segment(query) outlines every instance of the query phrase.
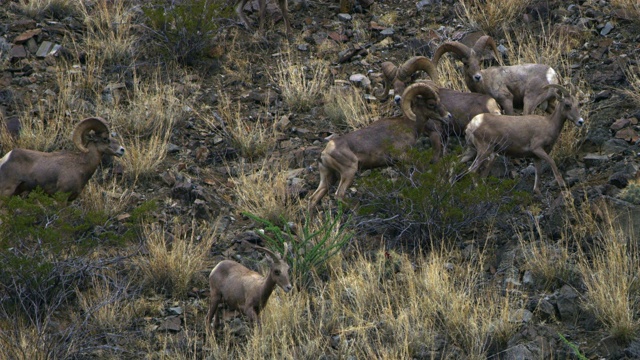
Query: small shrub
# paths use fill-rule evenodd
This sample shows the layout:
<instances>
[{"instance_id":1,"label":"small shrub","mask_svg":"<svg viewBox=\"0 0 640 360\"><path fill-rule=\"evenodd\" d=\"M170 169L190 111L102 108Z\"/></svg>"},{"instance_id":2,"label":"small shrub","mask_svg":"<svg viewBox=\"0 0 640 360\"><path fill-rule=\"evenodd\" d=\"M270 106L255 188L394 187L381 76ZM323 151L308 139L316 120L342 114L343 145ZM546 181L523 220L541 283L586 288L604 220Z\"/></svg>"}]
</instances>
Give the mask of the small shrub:
<instances>
[{"instance_id":1,"label":"small shrub","mask_svg":"<svg viewBox=\"0 0 640 360\"><path fill-rule=\"evenodd\" d=\"M352 234L346 230L349 220L343 223L342 219L343 211L339 206L337 213L325 212L325 218L316 223L307 216L303 225L299 227L301 231L297 233L293 230L291 224L283 219L283 229L269 221L249 213L244 214L264 226L264 232L259 234L271 248L280 253L284 252L285 242L291 244L286 261L291 265L291 280L300 288L304 288L325 271L328 260L338 253L350 241Z\"/></svg>"},{"instance_id":2,"label":"small shrub","mask_svg":"<svg viewBox=\"0 0 640 360\"><path fill-rule=\"evenodd\" d=\"M178 2L169 2L161 0L155 0L143 8L148 25L153 32L153 37L158 44L161 51L165 57L172 58L182 64L193 65L193 61L197 59L203 55L203 51L211 45L215 34L220 25L220 19L231 15L232 6L225 0L189 0Z\"/></svg>"},{"instance_id":3,"label":"small shrub","mask_svg":"<svg viewBox=\"0 0 640 360\"><path fill-rule=\"evenodd\" d=\"M514 191L515 180L488 178L478 182L478 186L473 185L473 173L461 177L456 175L464 173L467 165L456 162L456 155L448 155L436 164L428 164L432 152L410 149L395 169L393 177L383 176L384 170L377 169L362 181L360 206L358 211L361 216L368 218L367 223L374 226L378 224L387 229L392 229L392 234L399 238L427 240L445 238L459 238L462 232L472 230L477 225L492 218L501 213L513 210L516 205L526 203L528 197L523 193ZM428 245L427 241L420 245Z\"/></svg>"}]
</instances>

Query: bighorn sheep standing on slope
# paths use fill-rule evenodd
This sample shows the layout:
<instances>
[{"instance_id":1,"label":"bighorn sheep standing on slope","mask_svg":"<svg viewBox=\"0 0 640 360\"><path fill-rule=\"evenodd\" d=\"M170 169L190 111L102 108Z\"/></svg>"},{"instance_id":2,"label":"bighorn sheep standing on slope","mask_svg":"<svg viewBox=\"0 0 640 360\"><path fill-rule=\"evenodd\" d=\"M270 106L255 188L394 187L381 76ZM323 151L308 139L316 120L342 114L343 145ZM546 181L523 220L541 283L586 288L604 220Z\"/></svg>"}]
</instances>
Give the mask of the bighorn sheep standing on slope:
<instances>
[{"instance_id":1,"label":"bighorn sheep standing on slope","mask_svg":"<svg viewBox=\"0 0 640 360\"><path fill-rule=\"evenodd\" d=\"M289 267L285 260L288 248L285 243L285 251L283 256L277 255L265 248L257 247L255 248L264 252L271 257L269 274L265 277L234 261L224 260L217 264L211 272L209 277L210 291L210 304L206 319L206 328L210 328L212 317L214 321L214 329L219 326L220 318L217 313L218 304L225 302L230 308L239 310L253 322L261 326L259 315L267 302L276 285L280 286L286 293L292 289L288 273Z\"/></svg>"},{"instance_id":2,"label":"bighorn sheep standing on slope","mask_svg":"<svg viewBox=\"0 0 640 360\"><path fill-rule=\"evenodd\" d=\"M483 113L501 114L500 107L495 99L485 94L462 92L450 89L439 87L438 91L442 104L452 115L452 121L450 126L444 126L439 122L429 119L425 125L425 131L429 135L434 151L432 162L437 162L444 153L442 142L446 140L449 135L462 135L469 121L476 115ZM381 66L383 74L385 87L382 94L376 94L377 98L384 101L387 97L391 85L394 89L394 99L396 103L400 103L402 93L410 81L413 74L421 70L426 72L433 82L437 79L436 69L432 62L424 56L416 56L411 58L399 67L390 62L384 62Z\"/></svg>"},{"instance_id":3,"label":"bighorn sheep standing on slope","mask_svg":"<svg viewBox=\"0 0 640 360\"><path fill-rule=\"evenodd\" d=\"M353 181L357 170L390 165L397 156L415 144L419 136L424 130L424 126L427 119L436 119L442 122L449 123L451 116L442 105L436 88L426 83L417 83L410 86L404 91L401 106L404 116L379 120L362 129L331 139L321 154L319 162L320 182L316 191L311 195L309 203L310 210L322 199L336 179L336 175L340 175L340 182L335 195L339 199L343 198L347 189Z\"/></svg>"},{"instance_id":4,"label":"bighorn sheep standing on slope","mask_svg":"<svg viewBox=\"0 0 640 360\"><path fill-rule=\"evenodd\" d=\"M10 151L0 160L0 196L9 196L31 191L39 186L48 194L53 194L57 192L69 192L68 200L72 201L80 194L100 163L103 155L118 156L123 156L125 150L116 139L110 136L109 128L103 118L97 117L92 117L83 120L76 127L73 133L73 141L80 152L61 151L49 153L17 148Z\"/></svg>"},{"instance_id":5,"label":"bighorn sheep standing on slope","mask_svg":"<svg viewBox=\"0 0 640 360\"><path fill-rule=\"evenodd\" d=\"M481 173L485 177L495 158L495 153L499 152L514 157L534 157L535 173L534 192L539 193L539 179L541 168L541 161L545 160L549 163L559 186L564 188L565 184L554 161L549 155L552 148L559 136L567 118L580 127L585 122L580 115L580 107L577 100L570 95L569 91L560 85L552 84L545 87L559 90L558 101L553 113L547 116L531 115L516 116L481 114L473 118L466 130L466 136L476 149L477 155L469 170L476 173L486 159L490 159Z\"/></svg>"},{"instance_id":6,"label":"bighorn sheep standing on slope","mask_svg":"<svg viewBox=\"0 0 640 360\"><path fill-rule=\"evenodd\" d=\"M531 114L541 103L544 109L548 104L544 103L555 99L555 90L545 87L546 85L559 83L556 71L547 65L539 64L525 64L509 66L497 66L481 69L481 54L488 45L497 59L501 58L495 43L490 36L485 35L479 38L471 49L460 42L447 42L438 47L433 58L433 62L437 66L442 55L448 52L454 52L464 64L464 74L465 82L470 91L490 95L499 103L506 115L514 115L514 107L522 107L524 115Z\"/></svg>"},{"instance_id":7,"label":"bighorn sheep standing on slope","mask_svg":"<svg viewBox=\"0 0 640 360\"><path fill-rule=\"evenodd\" d=\"M288 13L288 0L278 0L278 6L282 14L283 20L285 24L287 34L291 34L291 28L290 21ZM236 3L236 12L240 18L247 28L250 32L252 29L250 22L242 10L248 1L249 0L234 0ZM264 30L264 22L266 15L266 0L259 0L259 4L260 8L259 13L259 28L261 32Z\"/></svg>"}]
</instances>

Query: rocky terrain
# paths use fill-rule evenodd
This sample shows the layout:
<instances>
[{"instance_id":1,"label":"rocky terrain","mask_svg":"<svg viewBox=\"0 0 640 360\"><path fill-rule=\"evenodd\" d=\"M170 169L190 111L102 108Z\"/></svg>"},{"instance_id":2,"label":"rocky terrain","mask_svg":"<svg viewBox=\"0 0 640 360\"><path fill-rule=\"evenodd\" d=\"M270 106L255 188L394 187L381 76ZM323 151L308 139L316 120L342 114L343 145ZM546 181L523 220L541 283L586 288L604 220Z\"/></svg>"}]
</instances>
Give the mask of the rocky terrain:
<instances>
[{"instance_id":1,"label":"rocky terrain","mask_svg":"<svg viewBox=\"0 0 640 360\"><path fill-rule=\"evenodd\" d=\"M136 318L128 330L137 337L139 328L154 324L153 331L174 338L177 347L193 347L191 358L218 358L207 352L202 324L206 310L207 288L202 276L220 259L240 255L258 258L243 242L262 242L256 233L262 225L245 216L237 187L250 186L238 180L247 169L258 172L267 161L285 164L288 198L298 201L314 191L319 180L316 161L327 136L350 130L329 118L326 97L309 106L294 107L285 99L286 91L274 76L285 59L306 64L310 82L317 74L312 70L318 61L326 63L331 85L354 87L378 116L390 116L397 110L392 103L379 103L373 95L380 82L380 65L384 60L400 63L414 55L432 56L437 46L448 39L469 43L486 32L464 21L459 2L444 0L401 1L357 0L351 14L337 14L337 2L315 0L306 8L295 2L290 5L295 35L291 42L285 37L276 4L269 4L270 26L264 36L254 35L229 20L222 20L212 43L204 51L205 55L187 59L155 86L171 85L176 98L183 99L166 145L166 158L149 174L134 180L127 178L127 165L108 162L96 177L103 184L112 178L122 179L120 193L129 185L132 199L112 216L123 223L142 200L159 200L160 207L154 211L154 221L168 225L176 217L195 222L216 223L221 234L208 250L200 279L189 291L188 300L157 295L149 296L162 310ZM534 197L530 206L492 220L506 226L483 224L465 231L454 242L465 262L480 247L490 252L484 265L486 279L506 291L516 293L523 306L515 313L521 325L503 346L488 346L483 355L492 358L519 359L550 358L577 358L580 351L588 358L624 359L640 358L638 327L632 337L621 340L611 335L593 313L584 309L587 287L581 282L560 282L548 289L534 276L519 239L535 225L540 237L555 241L566 237L567 212L588 212L597 226L609 218L633 244L640 238L640 195L634 196L631 190L640 188L640 124L638 58L640 51L640 22L637 14L605 0L568 2L533 0L510 24L501 24L492 34L509 64L515 46L503 34L528 30L542 39L548 31L569 38L573 48L562 56L564 83L578 89L584 104L585 130L565 129L562 149L553 154L570 189L566 194L559 190L547 165L542 180L542 195ZM70 114L56 114L56 100L62 98L60 78L71 78L74 70L84 68L91 60L85 35L92 30L78 13L60 15L55 9L35 14L24 11L24 1L0 0L0 118L10 136L24 136L25 111L35 118L71 121L129 98L139 78L152 77L153 69L172 67L144 46L149 37L140 5L124 2L140 26L131 32L140 38L130 46L135 61L105 64L100 74L94 74L100 90L76 96ZM346 252L409 251L414 247L390 239L385 248L385 230L366 228L367 219L353 210L355 239ZM176 355L160 345L143 347L155 355L141 355L133 342L121 345L123 352L105 345L73 358L164 358ZM439 334L434 345L411 350L413 358L451 358L474 357ZM526 162L504 163L498 177L516 179L518 190L531 191L533 167ZM327 334L323 358L342 358L341 347L351 347L346 331ZM245 149L233 135L258 136L261 131L272 131L273 142L264 149ZM244 338L249 328L233 320L228 324L234 337ZM249 121L242 127L233 126L224 110ZM634 295L632 318L639 323L638 294ZM281 357L305 358L304 349L295 349ZM349 198L360 197L359 182L363 174L349 191ZM244 8L257 21L257 0ZM63 139L43 150L52 151L70 145ZM327 195L322 213L335 207L334 199ZM5 137L0 138L0 156L9 151ZM159 337L144 335L140 341L162 342ZM185 334L190 331L199 332L192 344ZM197 326L184 314L195 310ZM455 78L455 74L444 74L445 79ZM349 358L365 355L356 351ZM427 139L420 144L429 149Z\"/></svg>"}]
</instances>

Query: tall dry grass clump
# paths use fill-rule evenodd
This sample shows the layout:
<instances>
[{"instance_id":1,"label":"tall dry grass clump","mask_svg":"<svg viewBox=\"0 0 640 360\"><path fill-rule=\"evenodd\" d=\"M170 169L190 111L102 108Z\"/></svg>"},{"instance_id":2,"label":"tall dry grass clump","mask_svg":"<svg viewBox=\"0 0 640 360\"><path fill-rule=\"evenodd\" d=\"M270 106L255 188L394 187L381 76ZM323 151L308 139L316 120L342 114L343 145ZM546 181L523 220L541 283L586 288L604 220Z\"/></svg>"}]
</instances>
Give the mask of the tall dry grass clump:
<instances>
[{"instance_id":1,"label":"tall dry grass clump","mask_svg":"<svg viewBox=\"0 0 640 360\"><path fill-rule=\"evenodd\" d=\"M518 21L526 8L532 1L530 0L465 0L460 1L456 9L457 16L471 27L475 29L479 29L490 35L498 35L500 30L505 32L510 30L513 23Z\"/></svg>"},{"instance_id":2,"label":"tall dry grass clump","mask_svg":"<svg viewBox=\"0 0 640 360\"><path fill-rule=\"evenodd\" d=\"M335 124L346 128L346 131L354 131L365 127L380 117L379 109L375 104L369 103L365 100L362 93L354 87L348 86L336 86L331 87L328 91L324 93L324 103L323 107L325 115Z\"/></svg>"},{"instance_id":3,"label":"tall dry grass clump","mask_svg":"<svg viewBox=\"0 0 640 360\"><path fill-rule=\"evenodd\" d=\"M249 159L257 159L267 154L275 148L277 141L277 134L273 126L268 125L266 119L261 118L255 119L251 119L243 115L241 102L233 102L227 93L219 92L219 99L217 108L218 114L203 117L205 121L211 130L219 132L220 124L215 117L219 115L224 122L223 127L223 131L227 137L229 137L233 146L237 149L242 157ZM267 108L260 112L267 114Z\"/></svg>"},{"instance_id":4,"label":"tall dry grass clump","mask_svg":"<svg viewBox=\"0 0 640 360\"><path fill-rule=\"evenodd\" d=\"M132 3L127 0L99 0L91 3L85 2L80 2L80 7L84 17L84 23L87 29L84 39L85 43L84 46L88 47L89 53L97 54L106 64L113 65L118 65L129 64L133 58L134 41L136 41L136 37L132 30L134 26L133 21L136 10L132 7Z\"/></svg>"},{"instance_id":5,"label":"tall dry grass clump","mask_svg":"<svg viewBox=\"0 0 640 360\"><path fill-rule=\"evenodd\" d=\"M528 232L516 230L518 240L521 247L525 259L523 270L531 271L536 281L541 284L540 287L547 290L554 290L567 283L572 284L579 278L578 271L576 267L577 257L567 236L563 236L560 240L556 241L548 240L537 218L538 214L534 214L534 219Z\"/></svg>"},{"instance_id":6,"label":"tall dry grass clump","mask_svg":"<svg viewBox=\"0 0 640 360\"><path fill-rule=\"evenodd\" d=\"M234 185L233 191L238 211L246 212L275 223L280 223L283 218L289 221L298 222L301 218L301 210L303 206L293 183L295 172L290 171L285 164L273 159L266 158L255 167L248 164L241 163L233 169L230 168L229 172L238 171L237 176L230 179Z\"/></svg>"},{"instance_id":7,"label":"tall dry grass clump","mask_svg":"<svg viewBox=\"0 0 640 360\"><path fill-rule=\"evenodd\" d=\"M640 73L639 75L640 66L636 65L630 65L625 68L625 75L629 84L629 88L623 88L622 90L625 95L629 97L636 106L640 106ZM636 58L636 64L638 63Z\"/></svg>"},{"instance_id":8,"label":"tall dry grass clump","mask_svg":"<svg viewBox=\"0 0 640 360\"><path fill-rule=\"evenodd\" d=\"M277 84L281 91L282 96L289 109L293 111L307 111L317 104L326 89L329 78L329 73L326 61L317 59L311 60L304 64L294 55L290 52L285 52L279 60L277 64L274 72L269 74L270 78Z\"/></svg>"},{"instance_id":9,"label":"tall dry grass clump","mask_svg":"<svg viewBox=\"0 0 640 360\"><path fill-rule=\"evenodd\" d=\"M145 226L143 234L148 255L141 258L137 262L143 276L145 287L153 292L166 294L171 297L182 298L187 297L187 291L194 282L202 269L206 268L206 261L209 251L217 233L217 225L209 226L197 226L194 222L189 226L182 224L176 219L172 225L172 229L153 223Z\"/></svg>"},{"instance_id":10,"label":"tall dry grass clump","mask_svg":"<svg viewBox=\"0 0 640 360\"><path fill-rule=\"evenodd\" d=\"M640 18L640 3L636 0L611 0L611 5L615 8L623 9L628 14L626 15L631 19L637 22Z\"/></svg>"},{"instance_id":11,"label":"tall dry grass clump","mask_svg":"<svg viewBox=\"0 0 640 360\"><path fill-rule=\"evenodd\" d=\"M597 319L605 325L611 336L624 341L628 341L636 337L640 328L640 282L638 278L638 264L640 260L640 250L638 246L638 239L631 238L618 226L613 214L607 211L605 222L600 228L598 234L598 243L592 244L590 256L583 255L580 259L579 266L587 292L583 305L595 315Z\"/></svg>"}]
</instances>

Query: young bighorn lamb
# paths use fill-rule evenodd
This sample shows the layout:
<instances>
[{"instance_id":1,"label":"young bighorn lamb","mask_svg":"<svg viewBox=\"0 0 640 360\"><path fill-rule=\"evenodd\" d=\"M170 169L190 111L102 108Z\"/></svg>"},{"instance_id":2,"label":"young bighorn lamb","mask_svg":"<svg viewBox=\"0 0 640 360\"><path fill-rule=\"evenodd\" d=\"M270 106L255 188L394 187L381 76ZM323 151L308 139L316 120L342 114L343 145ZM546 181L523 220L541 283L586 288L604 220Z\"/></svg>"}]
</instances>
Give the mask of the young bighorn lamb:
<instances>
[{"instance_id":1,"label":"young bighorn lamb","mask_svg":"<svg viewBox=\"0 0 640 360\"><path fill-rule=\"evenodd\" d=\"M234 0L236 3L236 12L249 31L253 30L249 20L244 13L243 9L246 4L249 0ZM291 34L291 28L290 21L288 13L288 0L278 0L278 6L282 14L283 20L285 24L287 34ZM259 13L259 28L262 33L264 30L264 22L266 14L266 0L259 0L259 4L260 8Z\"/></svg>"},{"instance_id":2,"label":"young bighorn lamb","mask_svg":"<svg viewBox=\"0 0 640 360\"><path fill-rule=\"evenodd\" d=\"M415 144L419 136L424 130L424 126L427 119L436 119L442 122L449 123L451 116L442 105L436 88L426 83L417 83L411 85L404 91L401 106L404 115L397 117L378 120L366 127L344 135L331 139L321 154L319 162L320 182L318 188L310 197L309 206L309 211L321 200L339 175L341 179L335 196L339 199L343 198L347 189L353 181L358 170L385 166L393 164L394 158Z\"/></svg>"},{"instance_id":3,"label":"young bighorn lamb","mask_svg":"<svg viewBox=\"0 0 640 360\"><path fill-rule=\"evenodd\" d=\"M514 107L522 107L524 115L531 114L540 104L546 110L549 101L555 99L555 91L544 86L559 83L556 71L547 65L539 64L525 64L509 66L497 66L481 69L482 58L481 54L488 45L497 59L501 58L495 43L490 36L485 35L479 38L471 49L460 42L447 42L438 47L433 58L433 62L437 66L442 55L450 51L456 54L463 63L465 82L470 91L489 95L497 100L506 115L514 115Z\"/></svg>"},{"instance_id":4,"label":"young bighorn lamb","mask_svg":"<svg viewBox=\"0 0 640 360\"><path fill-rule=\"evenodd\" d=\"M31 191L39 186L48 194L53 194L57 192L69 192L68 200L72 201L80 194L100 163L103 155L122 157L125 150L115 138L111 137L107 123L101 117L92 117L83 120L76 126L72 137L74 143L80 152L61 151L49 153L17 148L10 151L0 160L0 196L9 196Z\"/></svg>"},{"instance_id":5,"label":"young bighorn lamb","mask_svg":"<svg viewBox=\"0 0 640 360\"><path fill-rule=\"evenodd\" d=\"M584 121L580 114L580 107L577 100L571 96L568 90L558 84L546 85L545 90L552 88L559 90L558 101L553 113L547 116L531 115L516 116L481 114L473 118L466 130L466 137L477 150L477 156L468 171L476 173L481 165L486 165L480 175L486 176L498 152L513 157L533 157L535 168L534 192L539 193L539 178L542 160L548 161L559 186L564 188L565 184L553 159L548 155L559 136L566 119L571 120L578 127L582 126ZM488 158L488 164L483 164Z\"/></svg>"},{"instance_id":6,"label":"young bighorn lamb","mask_svg":"<svg viewBox=\"0 0 640 360\"><path fill-rule=\"evenodd\" d=\"M461 136L469 123L474 116L483 113L501 114L501 110L496 100L485 94L462 92L450 89L439 87L438 90L442 104L452 115L452 123L448 126L444 126L439 122L429 119L425 125L425 130L431 141L434 151L432 162L438 162L444 152L443 141L446 142L450 135ZM381 65L385 87L381 94L375 94L377 98L384 101L387 97L391 85L394 90L394 101L399 104L401 100L401 95L414 74L419 71L425 71L433 82L437 77L436 68L430 60L423 56L414 56L399 67L390 62L385 62Z\"/></svg>"},{"instance_id":7,"label":"young bighorn lamb","mask_svg":"<svg viewBox=\"0 0 640 360\"><path fill-rule=\"evenodd\" d=\"M288 248L285 243L285 251L283 256L277 255L265 248L256 246L256 249L264 252L271 257L269 274L265 277L232 260L224 260L217 264L211 272L209 277L210 291L210 304L206 319L206 328L210 328L212 317L214 322L214 329L219 326L220 318L217 313L218 305L224 301L230 308L239 310L248 317L251 322L261 326L259 315L261 311L265 306L276 285L280 286L287 294L292 288L289 277L289 266L285 260Z\"/></svg>"}]
</instances>

